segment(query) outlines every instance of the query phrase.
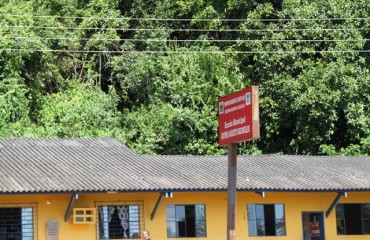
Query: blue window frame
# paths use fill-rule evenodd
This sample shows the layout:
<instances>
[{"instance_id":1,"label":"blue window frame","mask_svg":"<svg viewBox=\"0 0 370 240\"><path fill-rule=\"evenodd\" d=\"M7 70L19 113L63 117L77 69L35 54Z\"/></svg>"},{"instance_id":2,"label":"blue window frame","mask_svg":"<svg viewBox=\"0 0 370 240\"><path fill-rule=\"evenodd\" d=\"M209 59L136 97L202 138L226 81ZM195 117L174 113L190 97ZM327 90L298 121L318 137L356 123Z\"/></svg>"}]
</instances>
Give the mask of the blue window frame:
<instances>
[{"instance_id":1,"label":"blue window frame","mask_svg":"<svg viewBox=\"0 0 370 240\"><path fill-rule=\"evenodd\" d=\"M282 236L286 235L285 216L284 204L248 204L247 208L248 222L248 231L249 236Z\"/></svg>"},{"instance_id":2,"label":"blue window frame","mask_svg":"<svg viewBox=\"0 0 370 240\"><path fill-rule=\"evenodd\" d=\"M167 219L167 238L177 238L200 237L206 237L206 226L205 209L205 205L201 204L195 205L167 205L166 209Z\"/></svg>"}]
</instances>

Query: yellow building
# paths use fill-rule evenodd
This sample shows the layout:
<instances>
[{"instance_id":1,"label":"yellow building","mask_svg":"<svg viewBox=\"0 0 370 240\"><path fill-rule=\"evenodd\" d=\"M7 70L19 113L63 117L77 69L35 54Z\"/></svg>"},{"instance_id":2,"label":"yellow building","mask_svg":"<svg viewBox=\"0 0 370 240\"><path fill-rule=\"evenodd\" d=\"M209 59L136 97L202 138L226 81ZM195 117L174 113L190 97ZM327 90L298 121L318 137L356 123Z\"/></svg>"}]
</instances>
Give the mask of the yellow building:
<instances>
[{"instance_id":1,"label":"yellow building","mask_svg":"<svg viewBox=\"0 0 370 240\"><path fill-rule=\"evenodd\" d=\"M177 239L221 240L227 238L227 156L144 156L136 154L127 147L112 139L73 139L69 140L19 139L0 139L0 240L49 240L53 239L66 240L140 239L142 230L149 229L152 240ZM335 240L370 239L370 157L326 157L266 155L262 156L238 156L237 173L236 232L236 239L247 239L286 240Z\"/></svg>"}]
</instances>

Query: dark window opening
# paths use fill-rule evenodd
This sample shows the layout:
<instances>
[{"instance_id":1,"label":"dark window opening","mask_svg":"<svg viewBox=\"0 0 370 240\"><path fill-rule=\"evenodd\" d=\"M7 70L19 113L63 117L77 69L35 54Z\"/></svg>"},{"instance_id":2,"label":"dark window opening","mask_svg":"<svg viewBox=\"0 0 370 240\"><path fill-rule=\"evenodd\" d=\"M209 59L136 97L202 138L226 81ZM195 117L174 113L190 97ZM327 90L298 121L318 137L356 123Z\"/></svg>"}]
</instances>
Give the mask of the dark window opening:
<instances>
[{"instance_id":1,"label":"dark window opening","mask_svg":"<svg viewBox=\"0 0 370 240\"><path fill-rule=\"evenodd\" d=\"M0 211L0 239L16 240L21 239L21 209L19 208L2 208Z\"/></svg>"},{"instance_id":2,"label":"dark window opening","mask_svg":"<svg viewBox=\"0 0 370 240\"><path fill-rule=\"evenodd\" d=\"M338 235L357 235L370 234L370 204L339 204L336 206L337 232Z\"/></svg>"},{"instance_id":3,"label":"dark window opening","mask_svg":"<svg viewBox=\"0 0 370 240\"><path fill-rule=\"evenodd\" d=\"M195 229L195 210L194 206L185 206L186 222L186 235L190 237L194 237L196 236Z\"/></svg>"},{"instance_id":4,"label":"dark window opening","mask_svg":"<svg viewBox=\"0 0 370 240\"><path fill-rule=\"evenodd\" d=\"M117 210L116 209L112 215L111 221L109 223L109 239L121 239L124 237L122 236L127 236L128 232L128 228L126 229L123 228L120 221Z\"/></svg>"},{"instance_id":5,"label":"dark window opening","mask_svg":"<svg viewBox=\"0 0 370 240\"><path fill-rule=\"evenodd\" d=\"M344 211L345 219L351 219L350 221L346 221L345 227L346 229L347 234L351 235L360 234L362 233L361 222L361 205L359 204L346 204L348 205L344 205Z\"/></svg>"},{"instance_id":6,"label":"dark window opening","mask_svg":"<svg viewBox=\"0 0 370 240\"><path fill-rule=\"evenodd\" d=\"M265 230L266 236L275 236L276 234L275 228L276 230L275 221L275 214L274 205L265 205L264 208L265 226Z\"/></svg>"}]
</instances>

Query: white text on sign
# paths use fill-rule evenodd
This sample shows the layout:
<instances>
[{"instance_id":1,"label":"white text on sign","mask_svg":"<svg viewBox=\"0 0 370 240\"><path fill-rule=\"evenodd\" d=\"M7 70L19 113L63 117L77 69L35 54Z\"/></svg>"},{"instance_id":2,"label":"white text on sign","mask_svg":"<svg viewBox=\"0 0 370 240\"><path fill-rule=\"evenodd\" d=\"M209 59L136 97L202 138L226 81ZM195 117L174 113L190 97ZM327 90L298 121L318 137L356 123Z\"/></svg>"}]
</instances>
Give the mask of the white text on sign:
<instances>
[{"instance_id":1,"label":"white text on sign","mask_svg":"<svg viewBox=\"0 0 370 240\"><path fill-rule=\"evenodd\" d=\"M249 133L250 131L250 125L249 125L242 127L223 132L221 136L221 139L225 139L239 135Z\"/></svg>"},{"instance_id":2,"label":"white text on sign","mask_svg":"<svg viewBox=\"0 0 370 240\"><path fill-rule=\"evenodd\" d=\"M236 119L231 120L233 121L225 122L225 129L235 126L243 124L246 122L246 116Z\"/></svg>"}]
</instances>

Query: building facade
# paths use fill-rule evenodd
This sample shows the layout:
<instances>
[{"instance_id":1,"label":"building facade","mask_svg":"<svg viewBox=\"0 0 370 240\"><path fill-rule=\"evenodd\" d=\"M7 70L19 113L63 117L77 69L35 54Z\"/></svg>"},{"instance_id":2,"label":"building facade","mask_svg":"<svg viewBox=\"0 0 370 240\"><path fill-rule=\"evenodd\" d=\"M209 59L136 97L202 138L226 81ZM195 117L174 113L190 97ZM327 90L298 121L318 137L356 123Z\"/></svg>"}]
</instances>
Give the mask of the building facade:
<instances>
[{"instance_id":1,"label":"building facade","mask_svg":"<svg viewBox=\"0 0 370 240\"><path fill-rule=\"evenodd\" d=\"M59 239L73 240L108 239L139 239L144 229L150 230L151 239L227 239L227 156L139 156L125 146L112 139L74 139L70 140L0 139L0 239L44 240ZM236 239L249 239L330 240L370 239L370 157L313 157L268 155L270 156L239 156L237 170Z\"/></svg>"}]
</instances>

